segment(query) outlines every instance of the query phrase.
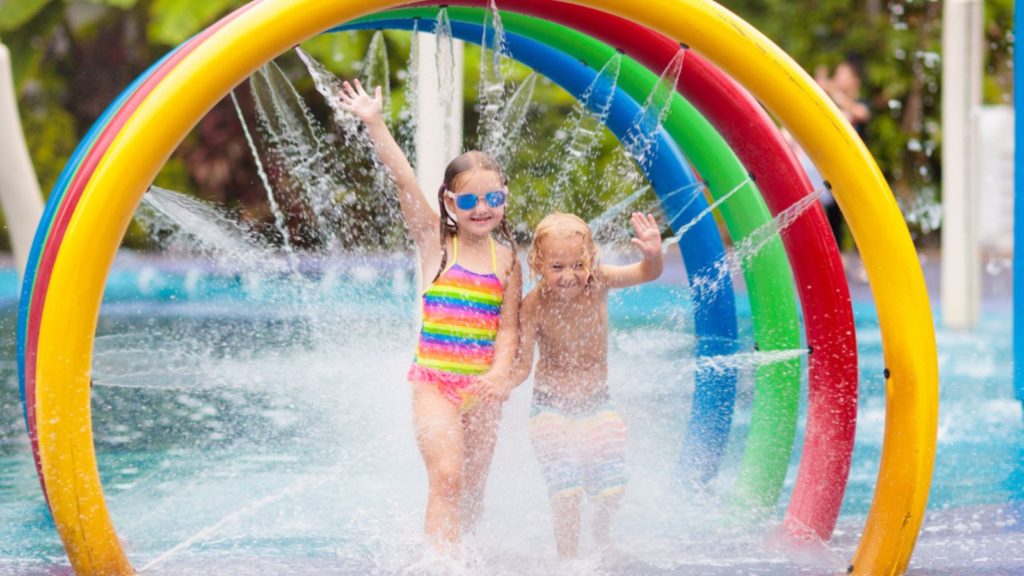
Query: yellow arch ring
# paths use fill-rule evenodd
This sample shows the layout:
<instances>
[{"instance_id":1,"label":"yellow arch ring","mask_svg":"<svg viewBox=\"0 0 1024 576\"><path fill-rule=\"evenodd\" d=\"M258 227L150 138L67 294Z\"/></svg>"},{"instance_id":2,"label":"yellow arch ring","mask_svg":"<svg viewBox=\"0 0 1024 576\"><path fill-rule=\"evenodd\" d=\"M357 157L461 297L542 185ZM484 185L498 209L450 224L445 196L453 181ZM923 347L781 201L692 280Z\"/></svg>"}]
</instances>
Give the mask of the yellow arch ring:
<instances>
[{"instance_id":1,"label":"yellow arch ring","mask_svg":"<svg viewBox=\"0 0 1024 576\"><path fill-rule=\"evenodd\" d=\"M167 157L207 110L258 66L331 25L401 4L393 0L265 0L257 2L206 40L178 64L137 108L99 163L76 208L55 261L39 329L36 381L36 413L41 465L51 509L71 562L78 574L129 574L134 573L119 543L104 502L92 443L89 395L89 372L95 330L104 285L117 248L142 195ZM782 120L830 182L863 257L876 298L888 376L886 426L878 482L862 538L852 562L853 574L899 574L906 570L924 513L933 469L938 407L938 370L931 314L923 276L906 226L887 185L864 145L817 86L790 58L749 25L714 3L697 0L591 0L578 3L615 13L682 40L732 75Z\"/></svg>"}]
</instances>

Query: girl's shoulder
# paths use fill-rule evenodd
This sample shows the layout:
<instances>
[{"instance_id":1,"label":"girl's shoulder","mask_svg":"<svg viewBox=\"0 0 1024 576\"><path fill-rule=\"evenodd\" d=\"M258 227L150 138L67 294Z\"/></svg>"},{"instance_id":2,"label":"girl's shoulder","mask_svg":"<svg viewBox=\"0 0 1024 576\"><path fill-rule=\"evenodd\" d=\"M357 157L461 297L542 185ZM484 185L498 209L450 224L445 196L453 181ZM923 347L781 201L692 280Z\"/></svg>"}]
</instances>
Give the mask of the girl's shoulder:
<instances>
[{"instance_id":1,"label":"girl's shoulder","mask_svg":"<svg viewBox=\"0 0 1024 576\"><path fill-rule=\"evenodd\" d=\"M510 260L512 259L514 255L512 249L508 246L502 242L495 240L494 243L495 252L499 260L503 259Z\"/></svg>"},{"instance_id":2,"label":"girl's shoulder","mask_svg":"<svg viewBox=\"0 0 1024 576\"><path fill-rule=\"evenodd\" d=\"M516 263L517 257L511 248L501 243L494 242L496 261L496 268L499 276L506 282L512 274L519 273L513 265Z\"/></svg>"}]
</instances>

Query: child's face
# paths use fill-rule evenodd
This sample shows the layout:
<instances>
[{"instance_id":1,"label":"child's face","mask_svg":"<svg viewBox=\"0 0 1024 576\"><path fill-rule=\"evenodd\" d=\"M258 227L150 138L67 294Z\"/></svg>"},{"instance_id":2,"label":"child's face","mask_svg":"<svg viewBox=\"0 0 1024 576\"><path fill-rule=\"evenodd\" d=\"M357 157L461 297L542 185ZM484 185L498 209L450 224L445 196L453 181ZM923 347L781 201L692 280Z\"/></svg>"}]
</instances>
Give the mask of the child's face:
<instances>
[{"instance_id":1,"label":"child's face","mask_svg":"<svg viewBox=\"0 0 1024 576\"><path fill-rule=\"evenodd\" d=\"M567 236L552 235L544 238L539 247L540 274L546 290L552 296L559 299L568 300L576 297L585 289L591 264L588 257L583 237L574 234Z\"/></svg>"},{"instance_id":2,"label":"child's face","mask_svg":"<svg viewBox=\"0 0 1024 576\"><path fill-rule=\"evenodd\" d=\"M488 193L500 191L507 196L507 190L500 175L495 172L487 170L476 170L456 180L455 189L451 191L454 195L445 194L445 201L448 211L455 216L460 233L466 233L483 236L492 232L500 223L505 213L506 201L497 206L491 206L498 197ZM460 201L458 197L464 195L475 196L475 204L469 209L460 208ZM470 199L463 198L462 203Z\"/></svg>"},{"instance_id":3,"label":"child's face","mask_svg":"<svg viewBox=\"0 0 1024 576\"><path fill-rule=\"evenodd\" d=\"M843 90L847 94L853 96L857 96L861 86L861 81L855 68L851 65L847 63L841 63L836 68L833 75L833 81L839 89Z\"/></svg>"}]
</instances>

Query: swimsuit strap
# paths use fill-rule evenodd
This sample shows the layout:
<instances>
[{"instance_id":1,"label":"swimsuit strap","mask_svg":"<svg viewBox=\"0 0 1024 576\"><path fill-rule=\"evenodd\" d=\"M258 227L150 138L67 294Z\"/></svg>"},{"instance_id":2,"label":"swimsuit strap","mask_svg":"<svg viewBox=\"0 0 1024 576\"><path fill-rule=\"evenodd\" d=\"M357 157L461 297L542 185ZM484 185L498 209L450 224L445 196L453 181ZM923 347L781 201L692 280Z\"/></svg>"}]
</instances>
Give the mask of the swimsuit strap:
<instances>
[{"instance_id":1,"label":"swimsuit strap","mask_svg":"<svg viewBox=\"0 0 1024 576\"><path fill-rule=\"evenodd\" d=\"M489 242L491 255L492 271L493 274L497 275L497 258L495 244L493 237L489 237ZM452 235L453 247L453 260L445 267L444 272L456 265L458 257L458 239L457 235Z\"/></svg>"},{"instance_id":2,"label":"swimsuit strap","mask_svg":"<svg viewBox=\"0 0 1024 576\"><path fill-rule=\"evenodd\" d=\"M489 242L491 257L492 269L492 273L497 274L497 258L494 238L489 236ZM457 264L458 254L458 239L457 235L452 235L453 245L453 257L452 262L444 269L446 270Z\"/></svg>"},{"instance_id":3,"label":"swimsuit strap","mask_svg":"<svg viewBox=\"0 0 1024 576\"><path fill-rule=\"evenodd\" d=\"M489 236L489 240L491 256L492 266L492 273L497 274L497 262L496 251L494 242L493 237Z\"/></svg>"}]
</instances>

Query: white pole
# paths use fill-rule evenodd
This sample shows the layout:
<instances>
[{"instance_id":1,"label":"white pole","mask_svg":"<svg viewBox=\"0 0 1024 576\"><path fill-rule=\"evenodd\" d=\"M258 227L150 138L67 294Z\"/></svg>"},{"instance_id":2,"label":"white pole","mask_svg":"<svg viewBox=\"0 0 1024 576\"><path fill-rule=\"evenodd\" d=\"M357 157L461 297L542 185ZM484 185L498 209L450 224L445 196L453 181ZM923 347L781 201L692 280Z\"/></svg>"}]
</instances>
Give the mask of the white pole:
<instances>
[{"instance_id":1,"label":"white pole","mask_svg":"<svg viewBox=\"0 0 1024 576\"><path fill-rule=\"evenodd\" d=\"M962 329L973 327L978 321L981 296L981 270L979 253L978 188L978 111L981 104L981 88L984 47L982 42L983 4L982 0L945 0L943 30L943 82L942 86L943 168L942 276L941 297L943 323L947 328Z\"/></svg>"},{"instance_id":2,"label":"white pole","mask_svg":"<svg viewBox=\"0 0 1024 576\"><path fill-rule=\"evenodd\" d=\"M438 37L433 34L419 33L414 41L418 42L418 75L416 150L416 167L418 182L430 201L436 205L436 193L443 179L444 170L451 159L461 153L463 125L462 119L463 109L464 50L462 41L451 40L454 64L453 83L450 102L443 102L439 84L440 76L437 63L438 41L449 41L444 37Z\"/></svg>"},{"instance_id":3,"label":"white pole","mask_svg":"<svg viewBox=\"0 0 1024 576\"><path fill-rule=\"evenodd\" d=\"M18 112L8 49L0 42L0 202L6 221L18 273L22 277L37 225L43 210L43 202L38 183L23 137L23 133Z\"/></svg>"}]
</instances>

